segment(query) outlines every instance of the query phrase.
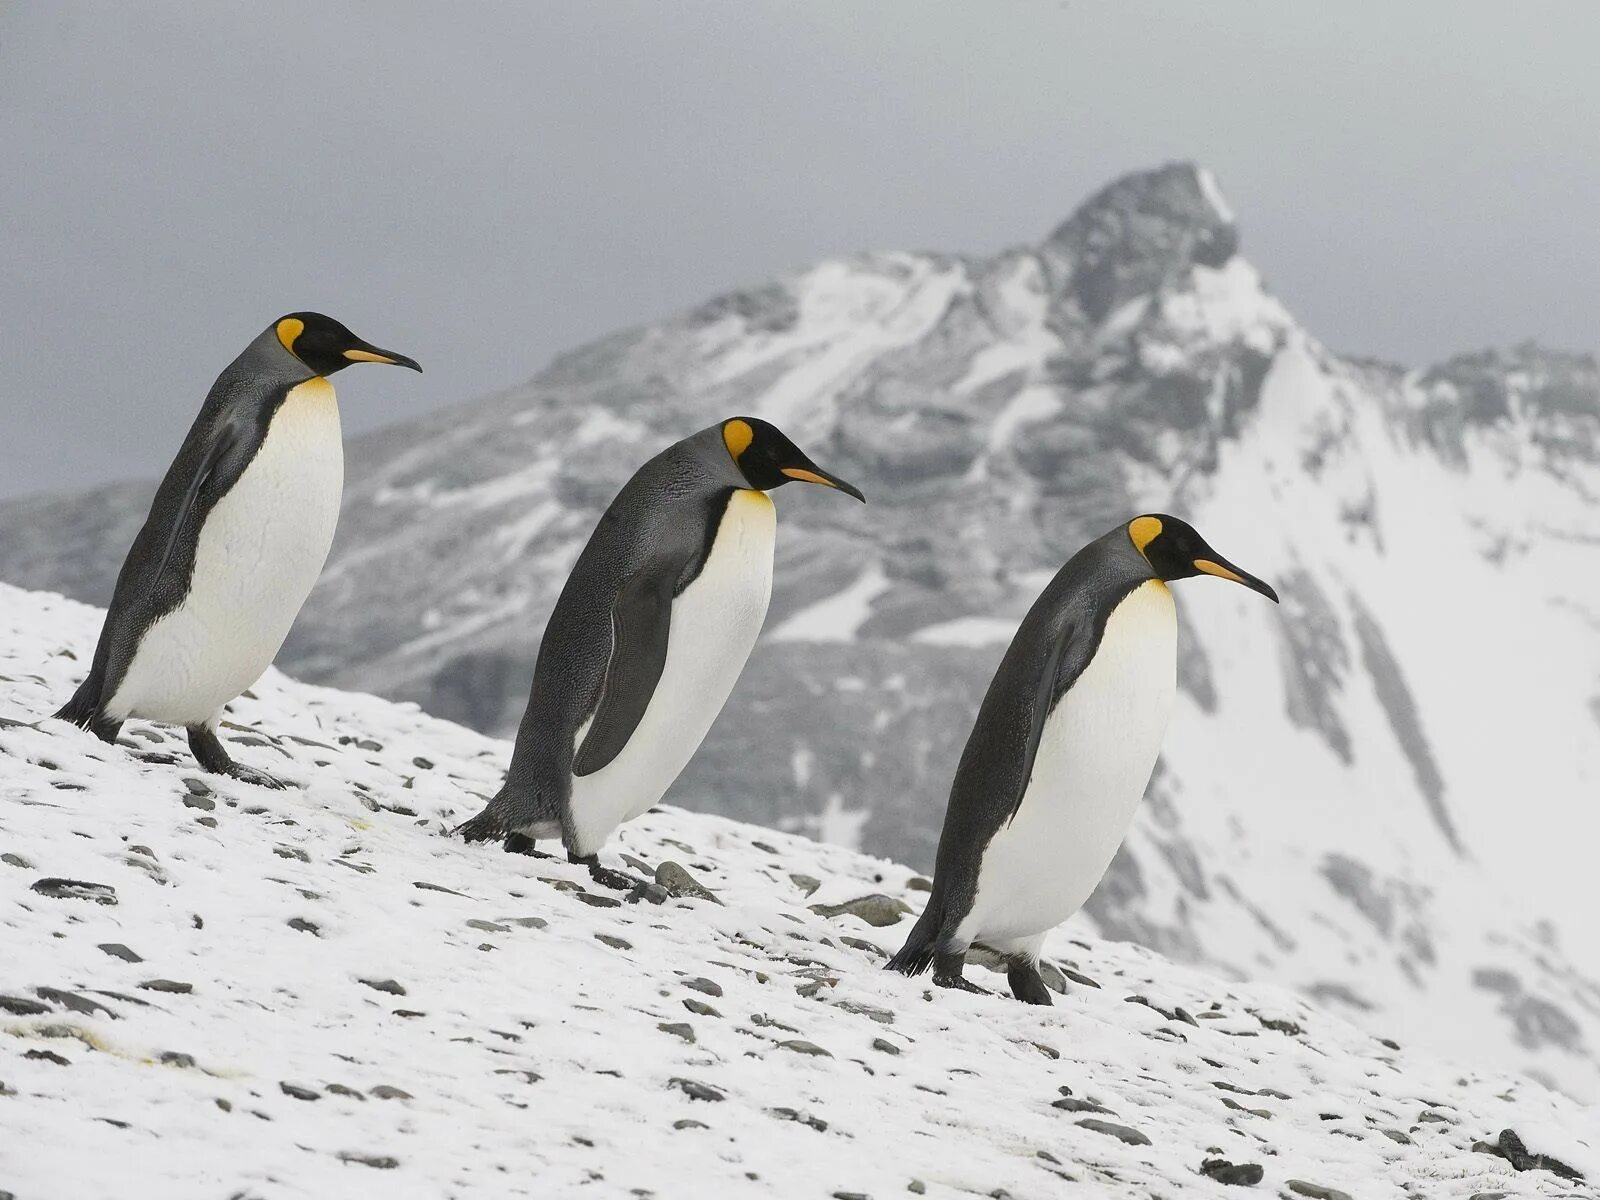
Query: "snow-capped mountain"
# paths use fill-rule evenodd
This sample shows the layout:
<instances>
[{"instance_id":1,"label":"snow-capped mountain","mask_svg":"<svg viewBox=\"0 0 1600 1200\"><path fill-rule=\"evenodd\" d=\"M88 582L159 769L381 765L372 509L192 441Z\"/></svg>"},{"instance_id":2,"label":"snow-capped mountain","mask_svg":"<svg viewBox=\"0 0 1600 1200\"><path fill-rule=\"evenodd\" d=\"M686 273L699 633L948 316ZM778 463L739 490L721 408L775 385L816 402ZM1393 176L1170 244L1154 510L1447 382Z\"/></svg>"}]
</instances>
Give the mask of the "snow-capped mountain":
<instances>
[{"instance_id":1,"label":"snow-capped mountain","mask_svg":"<svg viewBox=\"0 0 1600 1200\"><path fill-rule=\"evenodd\" d=\"M763 415L869 494L864 510L827 495L780 493L779 567L768 631L725 713L672 796L682 803L930 865L952 770L983 689L1015 624L1050 575L1086 540L1143 509L1187 516L1222 552L1280 588L1282 609L1210 579L1179 584L1182 697L1139 824L1089 909L1096 929L1223 972L1284 982L1365 1022L1594 1094L1600 1087L1600 945L1594 929L1600 727L1600 381L1594 360L1527 347L1416 370L1338 357L1298 325L1241 254L1235 219L1206 171L1177 164L1114 182L1041 242L985 258L894 252L833 261L566 354L523 387L354 442L340 541L282 660L291 673L404 699L490 732L509 733L521 712L542 623L598 513L626 476L661 445L733 412ZM151 489L135 485L0 505L0 578L103 602Z\"/></svg>"},{"instance_id":2,"label":"snow-capped mountain","mask_svg":"<svg viewBox=\"0 0 1600 1200\"><path fill-rule=\"evenodd\" d=\"M1238 1195L1242 1184L1290 1197L1577 1196L1600 1174L1600 1113L1524 1080L1447 1062L1357 1028L1279 986L1223 982L1135 946L1059 931L1045 949L1073 979L1051 1009L950 992L879 969L926 897L927 881L885 860L709 816L661 808L623 829L605 857L662 880L648 903L624 904L562 859L507 855L442 835L496 785L509 746L387 701L293 683L273 672L233 708L232 750L302 786L275 792L194 771L177 732L135 723L115 748L61 723L0 730L0 1194L24 1198L395 1197L885 1197ZM99 614L74 603L0 586L0 717L46 709L90 655Z\"/></svg>"}]
</instances>

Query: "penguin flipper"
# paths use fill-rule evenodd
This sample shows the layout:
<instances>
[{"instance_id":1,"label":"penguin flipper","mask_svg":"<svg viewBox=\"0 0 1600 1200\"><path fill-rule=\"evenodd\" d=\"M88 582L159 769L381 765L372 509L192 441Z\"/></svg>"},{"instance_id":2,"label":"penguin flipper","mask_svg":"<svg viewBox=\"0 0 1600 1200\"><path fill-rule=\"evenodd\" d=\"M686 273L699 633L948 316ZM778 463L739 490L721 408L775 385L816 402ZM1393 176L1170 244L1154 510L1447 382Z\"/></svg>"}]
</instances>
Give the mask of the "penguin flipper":
<instances>
[{"instance_id":1,"label":"penguin flipper","mask_svg":"<svg viewBox=\"0 0 1600 1200\"><path fill-rule=\"evenodd\" d=\"M1051 645L1050 652L1033 691L1026 744L1017 770L1012 772L1006 782L1010 793L1003 825L1015 818L1025 796L1047 719L1055 703L1083 671L1093 656L1099 635L1087 621L1069 619Z\"/></svg>"},{"instance_id":2,"label":"penguin flipper","mask_svg":"<svg viewBox=\"0 0 1600 1200\"><path fill-rule=\"evenodd\" d=\"M636 573L623 584L611 609L612 644L601 692L591 724L573 759L573 776L585 776L600 770L617 757L634 733L651 700L666 662L673 590L683 563L657 560Z\"/></svg>"}]
</instances>

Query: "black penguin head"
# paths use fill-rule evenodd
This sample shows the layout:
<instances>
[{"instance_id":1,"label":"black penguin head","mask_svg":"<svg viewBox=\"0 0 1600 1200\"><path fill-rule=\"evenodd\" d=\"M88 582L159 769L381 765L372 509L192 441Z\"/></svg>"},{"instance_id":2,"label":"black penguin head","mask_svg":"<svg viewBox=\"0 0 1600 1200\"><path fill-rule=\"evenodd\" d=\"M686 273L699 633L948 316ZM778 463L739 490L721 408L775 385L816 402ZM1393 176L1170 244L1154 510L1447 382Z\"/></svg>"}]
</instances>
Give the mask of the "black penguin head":
<instances>
[{"instance_id":1,"label":"black penguin head","mask_svg":"<svg viewBox=\"0 0 1600 1200\"><path fill-rule=\"evenodd\" d=\"M282 347L319 376L328 376L356 362L373 362L407 367L420 372L422 368L414 359L375 347L355 335L337 320L315 312L297 312L280 318L273 328Z\"/></svg>"},{"instance_id":2,"label":"black penguin head","mask_svg":"<svg viewBox=\"0 0 1600 1200\"><path fill-rule=\"evenodd\" d=\"M1126 532L1134 547L1144 558L1158 578L1167 581L1207 574L1242 584L1277 603L1279 599L1274 589L1264 581L1236 567L1211 548L1196 530L1186 522L1166 514L1146 514L1127 523Z\"/></svg>"},{"instance_id":3,"label":"black penguin head","mask_svg":"<svg viewBox=\"0 0 1600 1200\"><path fill-rule=\"evenodd\" d=\"M795 480L835 488L863 502L865 498L859 489L815 465L786 435L766 421L752 417L736 417L725 421L722 426L723 441L737 468L751 488L766 491Z\"/></svg>"}]
</instances>

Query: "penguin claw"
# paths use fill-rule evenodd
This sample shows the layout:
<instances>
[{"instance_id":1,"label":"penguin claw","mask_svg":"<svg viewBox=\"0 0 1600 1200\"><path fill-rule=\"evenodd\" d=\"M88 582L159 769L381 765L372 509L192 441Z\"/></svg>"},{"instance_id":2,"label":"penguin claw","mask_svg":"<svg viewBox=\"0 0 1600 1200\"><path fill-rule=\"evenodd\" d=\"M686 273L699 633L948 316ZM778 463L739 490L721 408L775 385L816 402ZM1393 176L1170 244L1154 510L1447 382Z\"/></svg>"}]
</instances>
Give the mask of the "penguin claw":
<instances>
[{"instance_id":1,"label":"penguin claw","mask_svg":"<svg viewBox=\"0 0 1600 1200\"><path fill-rule=\"evenodd\" d=\"M280 778L260 769L234 763L221 773L238 781L275 790L286 790L293 786L289 781Z\"/></svg>"},{"instance_id":2,"label":"penguin claw","mask_svg":"<svg viewBox=\"0 0 1600 1200\"><path fill-rule=\"evenodd\" d=\"M933 983L937 986L984 996L990 995L990 992L967 980L962 975L944 975L934 974Z\"/></svg>"}]
</instances>

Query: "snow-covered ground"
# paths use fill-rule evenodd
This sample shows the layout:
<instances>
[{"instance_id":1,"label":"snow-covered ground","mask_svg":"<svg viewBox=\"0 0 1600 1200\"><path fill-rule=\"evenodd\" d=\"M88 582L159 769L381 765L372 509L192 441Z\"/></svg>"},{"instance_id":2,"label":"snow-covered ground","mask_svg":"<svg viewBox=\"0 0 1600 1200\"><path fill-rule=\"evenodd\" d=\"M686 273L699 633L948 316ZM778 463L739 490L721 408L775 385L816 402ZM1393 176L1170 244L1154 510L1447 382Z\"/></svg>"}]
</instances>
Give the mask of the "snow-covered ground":
<instances>
[{"instance_id":1,"label":"snow-covered ground","mask_svg":"<svg viewBox=\"0 0 1600 1200\"><path fill-rule=\"evenodd\" d=\"M566 862L464 846L443 833L496 787L508 746L387 701L296 684L273 672L232 711L231 752L304 785L277 793L200 774L175 732L133 722L114 748L58 723L0 730L0 1189L22 1200L110 1197L889 1196L1230 1195L1212 1160L1261 1168L1260 1189L1291 1196L1591 1195L1588 1185L1472 1148L1513 1129L1533 1152L1600 1176L1600 1113L1515 1077L1447 1064L1361 1031L1278 986L1223 983L1132 945L1058 935L1047 950L1076 979L1052 1010L945 992L879 970L926 894L905 867L723 819L662 808L625 829L605 857L671 881L674 863L715 894L625 905ZM32 720L64 697L87 663L99 614L72 602L0 586L0 716ZM887 927L826 909L875 895Z\"/></svg>"}]
</instances>

